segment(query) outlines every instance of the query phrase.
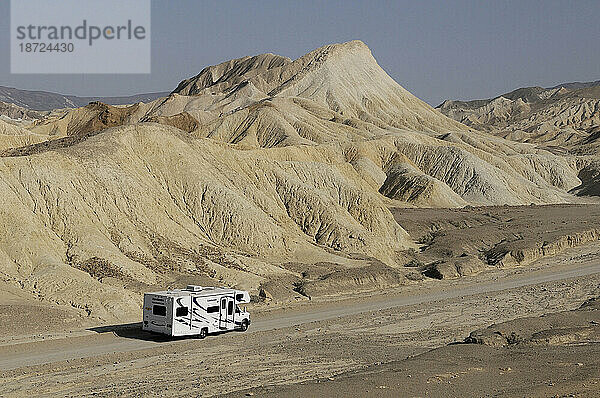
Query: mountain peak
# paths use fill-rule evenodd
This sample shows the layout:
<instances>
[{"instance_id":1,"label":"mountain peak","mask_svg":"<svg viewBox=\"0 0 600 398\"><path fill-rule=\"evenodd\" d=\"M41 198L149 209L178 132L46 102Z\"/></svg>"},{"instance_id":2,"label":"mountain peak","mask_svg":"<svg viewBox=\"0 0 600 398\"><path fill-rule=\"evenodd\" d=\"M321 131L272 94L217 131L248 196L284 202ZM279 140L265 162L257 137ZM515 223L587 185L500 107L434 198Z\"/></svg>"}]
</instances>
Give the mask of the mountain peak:
<instances>
[{"instance_id":1,"label":"mountain peak","mask_svg":"<svg viewBox=\"0 0 600 398\"><path fill-rule=\"evenodd\" d=\"M324 60L333 56L343 57L363 52L368 57L372 57L370 49L360 40L354 40L348 42L325 45L310 52L292 62L289 58L274 54L268 53L234 59L215 65L204 68L197 76L181 81L173 93L184 95L197 95L209 87L218 86L214 89L223 90L246 81L254 81L261 75L260 82L255 83L258 87L262 87L269 92L286 81L281 78L287 74L281 69L291 64L300 65L299 67L290 69L297 71L306 71L317 66ZM267 73L271 71L276 73Z\"/></svg>"},{"instance_id":2,"label":"mountain peak","mask_svg":"<svg viewBox=\"0 0 600 398\"><path fill-rule=\"evenodd\" d=\"M311 53L322 52L322 51L339 53L361 51L367 51L370 55L371 51L365 43L360 40L353 40L347 42L339 43L335 43L323 46L311 52Z\"/></svg>"}]
</instances>

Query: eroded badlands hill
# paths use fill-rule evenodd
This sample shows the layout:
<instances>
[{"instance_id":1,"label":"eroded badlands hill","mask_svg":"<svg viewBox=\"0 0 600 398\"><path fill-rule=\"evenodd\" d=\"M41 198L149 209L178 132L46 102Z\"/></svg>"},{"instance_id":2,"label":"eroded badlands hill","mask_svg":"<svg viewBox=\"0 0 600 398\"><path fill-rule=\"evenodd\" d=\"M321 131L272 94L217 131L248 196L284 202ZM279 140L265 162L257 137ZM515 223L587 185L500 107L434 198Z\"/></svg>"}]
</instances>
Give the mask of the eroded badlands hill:
<instances>
[{"instance_id":1,"label":"eroded badlands hill","mask_svg":"<svg viewBox=\"0 0 600 398\"><path fill-rule=\"evenodd\" d=\"M600 159L599 155L600 143L600 81L585 83L568 83L547 89L539 87L521 88L493 99L469 101L446 101L437 108L444 114L472 127L512 141L530 143L555 153L577 155L579 176L583 183L570 192L583 196L598 196L600 192Z\"/></svg>"},{"instance_id":2,"label":"eroded badlands hill","mask_svg":"<svg viewBox=\"0 0 600 398\"><path fill-rule=\"evenodd\" d=\"M598 147L597 139L600 135L600 82L566 84L552 88L531 87L518 89L492 99L469 101L446 101L437 108L444 114L465 124L514 141L536 143L569 150L579 154L596 154Z\"/></svg>"},{"instance_id":3,"label":"eroded badlands hill","mask_svg":"<svg viewBox=\"0 0 600 398\"><path fill-rule=\"evenodd\" d=\"M532 144L514 142L472 129L439 113L398 85L377 64L369 49L360 41L322 47L296 60L269 54L242 58L213 66L182 82L170 96L150 102L117 107L95 102L83 108L57 111L25 128L0 121L0 226L0 278L10 295L54 305L69 306L104 320L129 318L138 314L141 291L189 282L235 285L281 299L406 283L404 264L412 259L416 245L391 214L389 207L458 207L468 205L565 203L576 199L567 192L583 185L580 176L587 164L575 156L561 156Z\"/></svg>"}]
</instances>

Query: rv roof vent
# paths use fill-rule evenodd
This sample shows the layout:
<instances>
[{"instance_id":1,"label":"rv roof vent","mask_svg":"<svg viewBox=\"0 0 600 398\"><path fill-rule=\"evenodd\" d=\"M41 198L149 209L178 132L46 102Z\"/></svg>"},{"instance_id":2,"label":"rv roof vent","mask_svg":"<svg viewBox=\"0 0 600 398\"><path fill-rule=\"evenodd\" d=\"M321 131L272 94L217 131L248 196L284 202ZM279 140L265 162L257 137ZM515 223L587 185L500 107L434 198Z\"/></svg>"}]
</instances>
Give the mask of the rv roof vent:
<instances>
[{"instance_id":1,"label":"rv roof vent","mask_svg":"<svg viewBox=\"0 0 600 398\"><path fill-rule=\"evenodd\" d=\"M201 291L203 288L202 286L196 285L187 285L187 290L197 292L197 291Z\"/></svg>"}]
</instances>

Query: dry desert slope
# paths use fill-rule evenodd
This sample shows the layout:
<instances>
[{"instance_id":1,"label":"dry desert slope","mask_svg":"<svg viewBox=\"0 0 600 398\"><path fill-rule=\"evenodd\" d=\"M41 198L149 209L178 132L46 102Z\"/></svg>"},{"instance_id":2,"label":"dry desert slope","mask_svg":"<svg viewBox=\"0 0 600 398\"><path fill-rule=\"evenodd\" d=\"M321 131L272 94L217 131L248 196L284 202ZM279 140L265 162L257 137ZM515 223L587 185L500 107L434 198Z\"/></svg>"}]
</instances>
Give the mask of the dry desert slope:
<instances>
[{"instance_id":1,"label":"dry desert slope","mask_svg":"<svg viewBox=\"0 0 600 398\"><path fill-rule=\"evenodd\" d=\"M568 192L584 185L582 174L591 163L575 155L556 154L536 144L516 142L473 129L447 117L406 91L381 69L364 43L358 41L321 47L296 60L269 54L237 59L204 69L199 75L183 81L168 97L121 107L95 103L77 109L56 111L28 126L16 126L0 120L0 226L0 282L8 293L2 299L70 308L97 321L133 319L138 313L141 291L189 282L240 286L268 298L291 299L346 289L365 289L406 284L405 264L414 259L417 237L410 236L395 219L389 208L568 203L580 200Z\"/></svg>"}]
</instances>

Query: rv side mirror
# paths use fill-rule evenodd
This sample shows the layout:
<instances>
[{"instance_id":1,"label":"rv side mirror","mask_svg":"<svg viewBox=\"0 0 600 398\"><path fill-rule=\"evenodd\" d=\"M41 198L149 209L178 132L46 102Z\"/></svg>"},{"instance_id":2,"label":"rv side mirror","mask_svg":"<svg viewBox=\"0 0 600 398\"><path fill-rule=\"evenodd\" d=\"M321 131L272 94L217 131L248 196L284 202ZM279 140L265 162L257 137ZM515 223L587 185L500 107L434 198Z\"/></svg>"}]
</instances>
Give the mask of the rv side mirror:
<instances>
[{"instance_id":1,"label":"rv side mirror","mask_svg":"<svg viewBox=\"0 0 600 398\"><path fill-rule=\"evenodd\" d=\"M244 312L247 312L247 307L245 306L244 308Z\"/></svg>"}]
</instances>

